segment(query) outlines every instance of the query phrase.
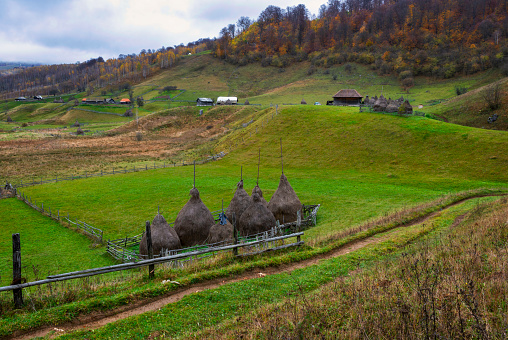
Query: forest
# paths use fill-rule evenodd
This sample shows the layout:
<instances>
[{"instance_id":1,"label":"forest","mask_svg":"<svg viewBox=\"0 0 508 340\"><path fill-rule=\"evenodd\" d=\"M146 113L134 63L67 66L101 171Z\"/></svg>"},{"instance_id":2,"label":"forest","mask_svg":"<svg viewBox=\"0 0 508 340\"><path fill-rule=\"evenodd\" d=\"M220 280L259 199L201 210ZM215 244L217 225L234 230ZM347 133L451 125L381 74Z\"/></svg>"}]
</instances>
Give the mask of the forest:
<instances>
[{"instance_id":1,"label":"forest","mask_svg":"<svg viewBox=\"0 0 508 340\"><path fill-rule=\"evenodd\" d=\"M94 88L105 87L110 89L143 80L160 70L171 67L184 55L211 50L215 57L240 66L252 63L275 67L281 71L293 62L310 61L312 65L307 72L312 73L316 67L325 67L352 62L367 65L381 74L393 74L399 77L403 87L408 88L414 85L414 76L430 76L440 79L471 74L493 68L498 68L508 76L508 18L507 14L508 0L330 0L322 5L317 16L311 15L304 4L284 9L270 4L255 20L243 16L235 23L225 26L219 33L218 38L205 38L183 45L152 50L143 50L138 54L129 54L106 60L101 57L76 64L46 65L23 69L8 75L0 76L0 98L4 99L37 94L52 94L87 91L92 93Z\"/></svg>"},{"instance_id":2,"label":"forest","mask_svg":"<svg viewBox=\"0 0 508 340\"><path fill-rule=\"evenodd\" d=\"M243 17L235 24L230 24L222 29L216 42L214 52L217 57L239 65L260 61L263 66L284 67L293 62L308 60L316 66L326 67L347 62L354 62L369 65L383 74L394 73L403 78L419 75L433 76L439 78L451 78L458 74L470 74L496 67L508 74L508 47L506 43L508 33L507 0L330 0L327 4L321 6L317 17L311 17L305 6L301 5L284 9L270 5L254 20Z\"/></svg>"}]
</instances>

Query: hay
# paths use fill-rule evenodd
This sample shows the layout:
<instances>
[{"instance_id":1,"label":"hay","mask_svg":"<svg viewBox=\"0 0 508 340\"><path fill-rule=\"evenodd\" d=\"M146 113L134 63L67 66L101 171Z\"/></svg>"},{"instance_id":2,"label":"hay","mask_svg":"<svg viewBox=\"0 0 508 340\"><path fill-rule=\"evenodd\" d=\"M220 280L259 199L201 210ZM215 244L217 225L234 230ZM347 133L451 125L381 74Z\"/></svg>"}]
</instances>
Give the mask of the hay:
<instances>
[{"instance_id":1,"label":"hay","mask_svg":"<svg viewBox=\"0 0 508 340\"><path fill-rule=\"evenodd\" d=\"M252 195L254 195L254 193L258 194L262 203L267 207L268 206L268 202L264 199L262 191L258 185L257 185L253 188Z\"/></svg>"},{"instance_id":2,"label":"hay","mask_svg":"<svg viewBox=\"0 0 508 340\"><path fill-rule=\"evenodd\" d=\"M162 250L170 250L181 249L181 243L179 238L175 230L170 226L162 215L157 214L153 220L151 224L151 233L153 253L155 255L159 255ZM144 234L140 243L139 252L143 255L148 255L146 240L146 233L142 233Z\"/></svg>"},{"instance_id":3,"label":"hay","mask_svg":"<svg viewBox=\"0 0 508 340\"><path fill-rule=\"evenodd\" d=\"M225 213L228 220L232 222L232 214L235 213L237 221L239 218L248 207L251 203L251 198L248 194L243 187L243 180L237 183L237 188L233 197Z\"/></svg>"},{"instance_id":4,"label":"hay","mask_svg":"<svg viewBox=\"0 0 508 340\"><path fill-rule=\"evenodd\" d=\"M131 109L127 109L123 115L121 116L126 117L133 117L134 115Z\"/></svg>"},{"instance_id":5,"label":"hay","mask_svg":"<svg viewBox=\"0 0 508 340\"><path fill-rule=\"evenodd\" d=\"M306 105L307 103L303 98L301 102L302 105Z\"/></svg>"},{"instance_id":6,"label":"hay","mask_svg":"<svg viewBox=\"0 0 508 340\"><path fill-rule=\"evenodd\" d=\"M84 132L79 126L76 132L77 135L84 135Z\"/></svg>"},{"instance_id":7,"label":"hay","mask_svg":"<svg viewBox=\"0 0 508 340\"><path fill-rule=\"evenodd\" d=\"M7 118L7 120L5 121L9 122L13 122L12 118L8 115Z\"/></svg>"},{"instance_id":8,"label":"hay","mask_svg":"<svg viewBox=\"0 0 508 340\"><path fill-rule=\"evenodd\" d=\"M200 244L204 244L206 242L211 226L215 224L214 219L210 211L200 199L199 192L195 187L190 192L191 197L179 213L174 223L174 228L179 237L183 247L189 247Z\"/></svg>"},{"instance_id":9,"label":"hay","mask_svg":"<svg viewBox=\"0 0 508 340\"><path fill-rule=\"evenodd\" d=\"M80 127L81 125L78 121L77 119L74 124L70 126L73 127Z\"/></svg>"},{"instance_id":10,"label":"hay","mask_svg":"<svg viewBox=\"0 0 508 340\"><path fill-rule=\"evenodd\" d=\"M212 244L227 241L233 240L233 226L228 220L225 225L221 225L220 222L216 224L213 225L210 229L208 237L208 244Z\"/></svg>"},{"instance_id":11,"label":"hay","mask_svg":"<svg viewBox=\"0 0 508 340\"><path fill-rule=\"evenodd\" d=\"M259 195L257 193L253 193L252 197L252 201L248 208L244 212L241 216L238 223L238 228L240 235L247 236L260 233L269 230L276 225L276 221L274 216L267 207L263 205Z\"/></svg>"},{"instance_id":12,"label":"hay","mask_svg":"<svg viewBox=\"0 0 508 340\"><path fill-rule=\"evenodd\" d=\"M302 205L298 197L288 181L283 172L280 179L279 185L277 189L273 195L268 205L268 208L279 222L282 223L292 222L297 220L297 212L302 209Z\"/></svg>"}]
</instances>

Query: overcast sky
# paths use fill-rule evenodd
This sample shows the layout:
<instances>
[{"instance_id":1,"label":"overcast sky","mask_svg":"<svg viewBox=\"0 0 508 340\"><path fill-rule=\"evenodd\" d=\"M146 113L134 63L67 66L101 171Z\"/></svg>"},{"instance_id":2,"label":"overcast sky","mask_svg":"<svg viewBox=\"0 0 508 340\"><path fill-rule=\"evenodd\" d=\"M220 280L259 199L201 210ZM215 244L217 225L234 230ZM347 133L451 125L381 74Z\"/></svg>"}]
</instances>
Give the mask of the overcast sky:
<instances>
[{"instance_id":1,"label":"overcast sky","mask_svg":"<svg viewBox=\"0 0 508 340\"><path fill-rule=\"evenodd\" d=\"M219 36L220 29L235 22L243 15L255 20L269 4L284 8L303 3L312 14L318 14L319 7L327 0L306 0L305 2L296 0L256 0L252 1L232 0L6 0L0 0L0 61L36 62L53 64L81 62L100 56L106 59L116 57L120 54L138 53L143 49L157 49L163 46L172 46L190 42L203 38Z\"/></svg>"}]
</instances>

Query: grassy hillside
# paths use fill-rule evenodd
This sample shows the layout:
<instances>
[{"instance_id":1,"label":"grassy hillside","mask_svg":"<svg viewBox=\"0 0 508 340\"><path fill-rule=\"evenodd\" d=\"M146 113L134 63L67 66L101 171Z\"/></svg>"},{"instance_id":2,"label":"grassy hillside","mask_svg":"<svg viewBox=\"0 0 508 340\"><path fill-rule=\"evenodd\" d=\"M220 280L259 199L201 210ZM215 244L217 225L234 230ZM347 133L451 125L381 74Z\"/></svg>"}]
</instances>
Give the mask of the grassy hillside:
<instances>
[{"instance_id":1,"label":"grassy hillside","mask_svg":"<svg viewBox=\"0 0 508 340\"><path fill-rule=\"evenodd\" d=\"M260 185L268 199L275 192L280 174L280 149L279 138L283 139L285 172L302 201L307 204L322 204L320 225L308 233L309 237L328 234L392 210L434 199L447 193L483 187L500 187L508 185L508 178L505 170L508 165L508 156L503 152L508 146L508 136L503 132L480 130L417 117L406 118L379 114L353 113L332 107L287 107L272 119L272 110L266 110L259 120L245 128L235 129L216 143L211 140L217 151L227 150L233 144L232 152L221 161L197 167L197 184L203 200L212 211L218 209L222 198L228 204L238 180L240 166L244 167L245 188L250 191L256 182L258 149L262 149ZM187 199L192 183L192 167L180 167L138 173L58 183L24 189L25 193L54 208L58 208L105 230L105 238L116 238L141 233L145 220L152 219L159 205L168 220L172 221Z\"/></svg>"}]
</instances>

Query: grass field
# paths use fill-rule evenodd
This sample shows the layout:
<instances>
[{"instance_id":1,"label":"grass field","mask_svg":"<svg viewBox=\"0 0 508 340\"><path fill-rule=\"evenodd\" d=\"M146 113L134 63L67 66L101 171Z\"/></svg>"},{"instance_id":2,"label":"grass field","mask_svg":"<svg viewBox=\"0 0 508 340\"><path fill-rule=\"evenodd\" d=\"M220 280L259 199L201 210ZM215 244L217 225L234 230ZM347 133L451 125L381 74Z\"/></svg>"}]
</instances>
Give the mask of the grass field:
<instances>
[{"instance_id":1,"label":"grass field","mask_svg":"<svg viewBox=\"0 0 508 340\"><path fill-rule=\"evenodd\" d=\"M1 240L0 245L0 282L2 286L9 285L12 280L12 233L19 233L21 238L22 264L22 275L29 281L45 278L47 275L101 266L109 265L113 263L112 259L106 256L103 249L94 246L90 239L74 230L66 228L48 217L43 216L20 201L15 199L2 199L0 203L0 236Z\"/></svg>"}]
</instances>

